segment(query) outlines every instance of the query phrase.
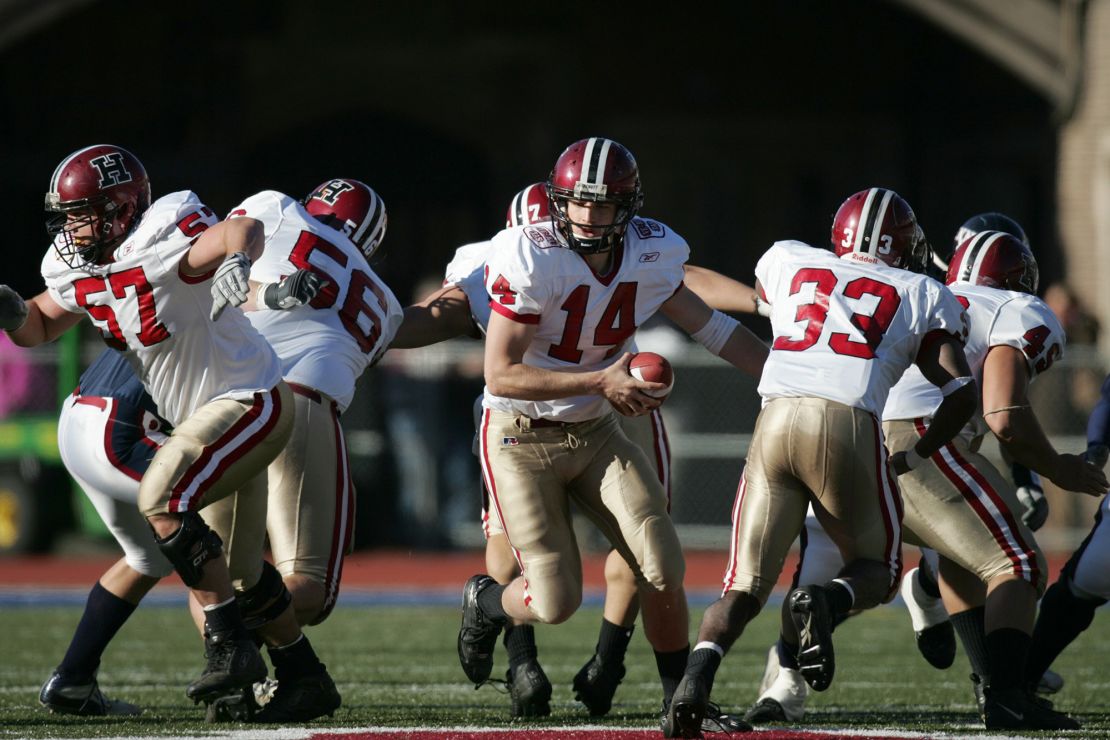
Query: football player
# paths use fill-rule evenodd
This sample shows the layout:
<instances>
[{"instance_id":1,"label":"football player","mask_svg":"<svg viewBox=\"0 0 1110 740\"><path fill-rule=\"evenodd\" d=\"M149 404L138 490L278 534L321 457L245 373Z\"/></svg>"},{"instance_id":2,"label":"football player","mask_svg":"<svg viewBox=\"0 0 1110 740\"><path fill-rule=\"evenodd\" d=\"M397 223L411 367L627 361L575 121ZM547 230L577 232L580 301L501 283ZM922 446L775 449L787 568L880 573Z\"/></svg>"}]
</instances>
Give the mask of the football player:
<instances>
[{"instance_id":1,"label":"football player","mask_svg":"<svg viewBox=\"0 0 1110 740\"><path fill-rule=\"evenodd\" d=\"M491 245L489 241L460 246L447 268L443 287L405 310L405 321L394 340L393 347L419 347L459 336L484 337L491 311L485 284L485 261ZM633 572L616 550L611 550L605 564L606 590L602 623L594 654L572 680L576 696L594 717L608 714L618 685L625 675L624 658L639 610L638 589ZM538 661L533 626L511 622L505 625L504 643L509 656L508 682L512 716L546 716L550 711L551 684ZM662 414L657 409L645 416L620 416L621 429L654 463L660 481L670 496L670 450ZM753 289L708 269L686 265L686 283L712 306L724 310L755 312ZM498 583L507 584L521 573L495 512L491 517L488 493L483 480L481 520L486 542L487 571ZM506 217L506 228L546 223L551 220L546 184L541 182L526 187L512 199ZM480 428L481 396L475 405L475 428Z\"/></svg>"},{"instance_id":2,"label":"football player","mask_svg":"<svg viewBox=\"0 0 1110 740\"><path fill-rule=\"evenodd\" d=\"M213 531L198 511L226 497L248 509L266 502L249 484L287 443L292 427L292 393L281 380L280 367L271 348L240 312L224 310L247 299L249 264L261 254L264 236L260 222L248 219L220 222L192 191L180 191L151 201L149 177L140 161L131 152L114 145L91 145L68 155L55 169L45 201L53 244L41 264L47 289L26 302L7 286L0 286L0 325L17 345L34 346L52 340L88 315L108 345L125 353L162 415L175 429L154 456L140 482L138 504L157 538L157 545L204 610L207 664L201 676L189 684L186 695L202 702L263 679L268 671L244 621L260 622L260 635L300 675L327 674L297 623L282 580L268 576L262 555L266 524L262 516L245 514L236 523L235 546L225 554L223 542L231 533ZM336 708L288 697L294 705L275 710L300 712L305 720Z\"/></svg>"},{"instance_id":3,"label":"football player","mask_svg":"<svg viewBox=\"0 0 1110 740\"><path fill-rule=\"evenodd\" d=\"M1026 676L1028 686L1036 686L1059 654L1090 626L1097 608L1110 600L1110 533L1108 529L1110 498L1105 495L1094 517L1095 523L1087 537L1066 563L1057 581L1048 588L1041 602L1040 611L1034 629ZM1110 455L1110 375L1102 385L1101 396L1088 421L1086 459L1100 469L1104 468Z\"/></svg>"},{"instance_id":4,"label":"football player","mask_svg":"<svg viewBox=\"0 0 1110 740\"><path fill-rule=\"evenodd\" d=\"M100 691L96 676L104 650L149 590L174 569L159 549L137 507L139 483L153 456L171 430L169 424L158 415L157 408L122 353L106 348L81 376L78 387L63 404L58 424L58 445L63 465L93 504L105 525L125 554L104 573L90 591L85 608L65 656L38 693L40 703L52 712L90 716L140 714L139 706L108 698Z\"/></svg>"},{"instance_id":5,"label":"football player","mask_svg":"<svg viewBox=\"0 0 1110 740\"><path fill-rule=\"evenodd\" d=\"M572 144L559 156L547 184L552 223L511 228L495 235L486 263L486 287L492 307L485 347L485 392L479 439L482 468L492 507L523 573L504 586L487 575L475 575L465 584L458 647L461 665L470 680L483 681L492 669L491 651L501 626L509 621L559 623L569 618L581 603L581 562L569 515L570 500L595 521L637 577L645 635L654 649L666 707L680 678L689 650L683 555L668 512L666 492L647 456L622 431L613 410L628 416L650 414L662 401L644 393L664 386L635 380L628 373L630 339L640 324L659 310L710 350L751 375L760 373L766 347L732 318L709 309L683 282L688 246L661 222L637 217L643 195L636 161L625 147L610 139L595 136Z\"/></svg>"},{"instance_id":6,"label":"football player","mask_svg":"<svg viewBox=\"0 0 1110 740\"><path fill-rule=\"evenodd\" d=\"M758 389L765 402L757 422L733 511L733 535L723 597L706 610L695 647L663 728L667 737L696 737L710 697L714 675L725 653L765 603L810 504L846 562L838 576L822 585L804 584L792 590L783 606L782 633L804 679L817 691L828 687L836 670L831 633L834 620L853 610L872 608L892 596L901 574L901 501L890 468L901 475L918 466L958 432L976 407L975 387L961 347L968 320L960 303L940 284L922 275L928 249L911 207L892 190L873 188L852 195L838 209L831 232L835 254L792 241L775 243L758 262L756 290L770 305L774 342ZM913 364L944 397L921 439L901 441L889 464L878 419L893 382Z\"/></svg>"},{"instance_id":7,"label":"football player","mask_svg":"<svg viewBox=\"0 0 1110 740\"><path fill-rule=\"evenodd\" d=\"M381 243L388 223L384 204L376 192L358 180L338 178L325 181L301 201L271 189L250 196L231 211L228 219L248 218L262 223L265 237L263 254L251 267L249 296L242 306L250 322L276 352L284 381L293 392L293 426L290 441L270 464L264 477L267 490L266 529L275 569L290 596L297 622L302 626L320 624L330 615L338 596L343 563L353 544L355 498L340 417L352 401L357 379L384 351L401 321L402 308L392 293L367 263ZM284 662L282 652L270 651L277 686L269 702L259 711L253 690L235 691L217 701L216 719L225 720L298 721L306 719L296 711L282 712L290 703L285 696L314 696L317 704L338 706L339 695L327 674L300 675ZM207 518L227 529L243 515L235 506L219 503Z\"/></svg>"}]
</instances>

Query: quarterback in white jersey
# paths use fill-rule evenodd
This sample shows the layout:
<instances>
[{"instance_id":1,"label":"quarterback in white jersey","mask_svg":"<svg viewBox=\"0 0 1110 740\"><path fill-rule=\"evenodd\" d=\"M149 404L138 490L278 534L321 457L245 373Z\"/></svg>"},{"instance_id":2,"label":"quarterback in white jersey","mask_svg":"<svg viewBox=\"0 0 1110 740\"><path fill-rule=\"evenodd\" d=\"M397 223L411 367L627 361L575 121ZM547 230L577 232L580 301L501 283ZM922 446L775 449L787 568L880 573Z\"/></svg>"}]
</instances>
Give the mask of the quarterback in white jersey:
<instances>
[{"instance_id":1,"label":"quarterback in white jersey","mask_svg":"<svg viewBox=\"0 0 1110 740\"><path fill-rule=\"evenodd\" d=\"M756 264L756 289L770 306L774 341L758 389L765 403L757 421L733 511L733 535L723 597L707 609L696 645L663 729L669 736L696 737L708 707L712 683L722 658L766 601L811 503L847 562L837 578L822 585L806 584L791 591L782 618L783 638L797 657L800 671L812 688L823 691L831 682L835 668L831 636L833 620L853 609L872 608L890 597L901 573L900 497L890 469L903 471L959 431L975 407L974 386L960 346L967 324L962 306L938 282L909 271L923 264L926 243L910 206L892 190L873 188L853 195L840 206L832 224L834 253L795 242L776 242ZM932 382L945 387L946 398L930 436L889 464L878 417L892 384L915 362Z\"/></svg>"},{"instance_id":2,"label":"quarterback in white jersey","mask_svg":"<svg viewBox=\"0 0 1110 740\"><path fill-rule=\"evenodd\" d=\"M567 505L571 497L600 527L636 575L646 633L656 653L665 704L669 703L688 654L688 618L682 585L684 562L662 487L643 451L621 431L612 409L626 415L645 415L662 402L644 392L664 387L637 381L628 374L628 344L637 327L658 310L729 362L753 375L761 370L766 348L733 320L710 309L683 284L683 265L689 253L685 242L660 222L635 217L643 198L635 159L627 149L612 140L594 137L574 143L558 158L547 185L552 209L552 227L536 225L507 229L496 236L487 259L486 288L492 308L485 349L485 394L480 443L482 472L497 516L521 566L522 576L503 586L484 574L470 578L464 590L464 609L458 644L461 665L469 678L482 680L499 627L509 621L559 623L571 617L581 601L581 565Z\"/></svg>"},{"instance_id":3,"label":"quarterback in white jersey","mask_svg":"<svg viewBox=\"0 0 1110 740\"><path fill-rule=\"evenodd\" d=\"M253 218L264 224L265 250L251 268L251 282L258 285L245 314L278 354L282 376L294 393L296 411L291 441L269 467L267 525L272 557L289 590L300 624L319 624L331 613L338 596L344 559L353 546L355 497L339 415L350 406L359 376L384 353L402 320L402 308L390 290L372 270L367 261L383 240L387 211L375 191L357 180L336 178L319 185L301 202L277 191L263 191L244 200L230 213L230 218ZM283 278L306 270L319 281L319 290L305 303L300 295L286 308L282 290L295 290Z\"/></svg>"},{"instance_id":4,"label":"quarterback in white jersey","mask_svg":"<svg viewBox=\"0 0 1110 740\"><path fill-rule=\"evenodd\" d=\"M204 506L239 501L236 491L263 470L288 440L292 425L292 394L281 380L277 357L243 315L222 309L246 299L247 268L262 253L262 227L254 219L217 223L213 213L191 192L174 193L151 203L149 179L141 162L127 150L109 144L83 148L65 158L54 172L46 198L53 252L42 263L47 290L25 303L6 286L0 287L0 324L18 345L29 346L52 340L87 313L109 345L123 350L160 411L176 428L154 456L140 482L139 506L157 537L158 545L204 611L207 667L185 692L196 701L213 702L228 692L240 692L265 676L267 668L244 624L239 605L258 625L258 633L286 665L289 689L277 704L262 711L256 719L264 722L309 719L335 710L340 700L333 683L300 632L283 585L274 590L262 557L264 521L248 517L236 523L235 547L225 563L221 537L196 513ZM318 689L297 684L305 676Z\"/></svg>"}]
</instances>

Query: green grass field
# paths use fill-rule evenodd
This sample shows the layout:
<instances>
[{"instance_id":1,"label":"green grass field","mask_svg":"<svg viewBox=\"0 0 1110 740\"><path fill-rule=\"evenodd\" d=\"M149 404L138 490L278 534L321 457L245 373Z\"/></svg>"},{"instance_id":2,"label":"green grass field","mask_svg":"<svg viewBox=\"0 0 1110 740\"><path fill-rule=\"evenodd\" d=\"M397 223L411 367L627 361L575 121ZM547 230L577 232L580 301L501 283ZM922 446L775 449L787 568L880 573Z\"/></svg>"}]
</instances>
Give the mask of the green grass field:
<instances>
[{"instance_id":1,"label":"green grass field","mask_svg":"<svg viewBox=\"0 0 1110 740\"><path fill-rule=\"evenodd\" d=\"M147 712L137 720L87 719L50 715L37 705L37 689L61 656L80 613L78 608L6 608L0 612L3 658L0 670L0 736L36 738L201 735L216 729L203 723L203 711L185 700L183 688L202 668L202 648L183 608L140 608L107 652L99 678L106 693L143 705ZM315 723L316 727L423 726L461 726L510 727L506 697L489 686L476 691L464 681L455 653L458 611L448 608L342 608L342 604L328 622L309 633L339 686L345 704L333 719ZM930 668L916 653L906 612L898 606L879 609L847 623L837 631L838 675L831 689L813 698L803 727L828 731L845 728L913 730L928 733L978 734L965 658L960 654L954 667L942 673ZM1110 737L1108 682L1102 672L1110 657L1110 632L1102 616L1055 666L1068 681L1056 704L1084 721L1083 737ZM600 612L585 608L564 626L537 628L541 662L555 686L552 717L536 726L566 726L590 722L583 709L573 700L569 681L592 652ZM718 676L713 698L727 709L745 706L754 699L767 647L776 631L777 609L770 609L757 620L727 658ZM651 651L638 630L627 661L628 673L612 713L602 724L626 727L656 727L660 690ZM499 647L495 676L505 669L504 651ZM692 614L694 630L701 611Z\"/></svg>"}]
</instances>

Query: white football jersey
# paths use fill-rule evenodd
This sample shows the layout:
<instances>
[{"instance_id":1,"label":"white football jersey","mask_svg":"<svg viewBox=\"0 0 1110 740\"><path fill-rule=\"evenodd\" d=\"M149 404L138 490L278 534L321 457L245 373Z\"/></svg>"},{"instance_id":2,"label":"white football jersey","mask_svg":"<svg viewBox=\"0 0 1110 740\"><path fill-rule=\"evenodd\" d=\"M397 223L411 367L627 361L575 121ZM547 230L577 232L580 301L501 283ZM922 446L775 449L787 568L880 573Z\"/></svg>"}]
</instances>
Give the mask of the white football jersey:
<instances>
[{"instance_id":1,"label":"white football jersey","mask_svg":"<svg viewBox=\"0 0 1110 740\"><path fill-rule=\"evenodd\" d=\"M780 397L819 397L880 414L889 391L916 358L923 338L932 331L941 331L963 339L967 320L962 306L944 286L931 278L868 260L866 255L851 254L839 259L834 253L795 241L776 242L759 260L755 273L772 308L771 319L774 341L757 390L764 400Z\"/></svg>"},{"instance_id":2,"label":"white football jersey","mask_svg":"<svg viewBox=\"0 0 1110 740\"><path fill-rule=\"evenodd\" d=\"M143 215L141 221L114 252L114 261L93 273L68 267L51 247L41 264L49 295L69 312L86 312L109 346L125 351L139 378L156 403L161 415L176 426L205 404L221 398L248 399L256 392L271 390L281 379L280 367L271 348L240 311L226 310L217 322L210 321L212 274L190 278L179 271L179 262L199 235L219 220L191 191L181 191L157 199Z\"/></svg>"},{"instance_id":3,"label":"white football jersey","mask_svg":"<svg viewBox=\"0 0 1110 740\"><path fill-rule=\"evenodd\" d=\"M523 359L526 364L543 369L582 372L604 369L632 346L632 334L680 288L689 251L686 241L660 222L638 217L629 224L622 247L616 248L613 271L602 277L594 273L581 255L561 245L549 226L537 224L504 230L494 237L487 258L486 288L492 310L514 321L539 325ZM495 396L486 390L484 404L487 408L568 422L584 421L602 416L611 406L602 396L592 395L542 401L524 401Z\"/></svg>"},{"instance_id":4,"label":"white football jersey","mask_svg":"<svg viewBox=\"0 0 1110 740\"><path fill-rule=\"evenodd\" d=\"M471 316L483 335L486 333L491 312L489 296L486 292L485 281L485 263L492 247L492 241L483 241L460 246L445 271L444 286L458 286L465 294L469 304Z\"/></svg>"},{"instance_id":5,"label":"white football jersey","mask_svg":"<svg viewBox=\"0 0 1110 740\"><path fill-rule=\"evenodd\" d=\"M280 359L284 379L328 394L344 412L353 399L357 379L367 367L377 361L392 340L403 319L403 309L389 288L372 270L360 250L343 233L316 220L297 200L276 191L263 191L246 199L230 213L228 218L246 216L257 219L264 224L266 243L262 257L251 267L251 280L263 283L276 282L300 269L310 268L329 282L309 304L289 310L257 310L246 313L251 322L271 344Z\"/></svg>"},{"instance_id":6,"label":"white football jersey","mask_svg":"<svg viewBox=\"0 0 1110 740\"><path fill-rule=\"evenodd\" d=\"M1031 380L1047 369L1063 355L1066 342L1064 333L1055 314L1037 297L1023 293L964 283L947 286L966 309L969 319L969 332L965 347L965 356L981 391L983 365L989 349L995 346L1008 346L1021 350L1025 358ZM883 415L884 420L909 419L931 416L942 401L941 390L925 379L915 365L909 369L891 391ZM982 434L985 430L976 424L973 434Z\"/></svg>"}]
</instances>

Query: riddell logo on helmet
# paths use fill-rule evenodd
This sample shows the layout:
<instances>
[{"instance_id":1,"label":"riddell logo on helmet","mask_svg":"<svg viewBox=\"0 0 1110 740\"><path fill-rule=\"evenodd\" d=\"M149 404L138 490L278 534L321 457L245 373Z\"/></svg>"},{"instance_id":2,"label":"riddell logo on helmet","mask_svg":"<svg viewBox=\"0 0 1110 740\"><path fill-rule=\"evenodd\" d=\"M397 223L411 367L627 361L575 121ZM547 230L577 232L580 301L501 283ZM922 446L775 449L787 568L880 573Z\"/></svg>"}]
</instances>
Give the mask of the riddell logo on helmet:
<instances>
[{"instance_id":1,"label":"riddell logo on helmet","mask_svg":"<svg viewBox=\"0 0 1110 740\"><path fill-rule=\"evenodd\" d=\"M347 182L340 180L335 180L322 187L312 196L330 205L335 205L339 197L343 193L354 189L354 186Z\"/></svg>"},{"instance_id":2,"label":"riddell logo on helmet","mask_svg":"<svg viewBox=\"0 0 1110 740\"><path fill-rule=\"evenodd\" d=\"M90 164L97 169L99 177L98 187L103 188L124 184L133 180L132 176L125 166L122 154L117 152L103 155L90 160Z\"/></svg>"}]
</instances>

